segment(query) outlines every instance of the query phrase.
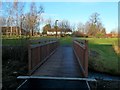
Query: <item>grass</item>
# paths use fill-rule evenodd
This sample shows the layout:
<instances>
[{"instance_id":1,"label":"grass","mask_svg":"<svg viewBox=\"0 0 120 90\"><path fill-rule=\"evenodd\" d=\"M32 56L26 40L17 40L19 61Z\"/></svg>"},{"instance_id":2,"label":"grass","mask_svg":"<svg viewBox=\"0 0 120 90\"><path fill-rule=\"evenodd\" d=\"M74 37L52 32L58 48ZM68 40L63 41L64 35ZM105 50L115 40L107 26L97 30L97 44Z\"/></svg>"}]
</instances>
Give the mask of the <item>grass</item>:
<instances>
[{"instance_id":1,"label":"grass","mask_svg":"<svg viewBox=\"0 0 120 90\"><path fill-rule=\"evenodd\" d=\"M118 42L117 44L118 39L116 38L78 38L81 39L87 39L89 41L88 43L89 51L91 52L93 51L99 54L96 57L92 56L89 55L89 68L91 68L98 71L102 72L106 72L112 74L120 74L120 71L118 69L119 65L118 65L119 63L118 58L120 58L120 55L117 55L114 50L113 47L113 45L116 45L117 47ZM2 40L2 44L5 45L24 45L25 42L26 44L26 39L24 38L19 39L17 38L10 38L12 39L3 38ZM70 37L61 37L60 39L59 37L60 43L61 45L66 46L70 46L72 43L72 38ZM36 39L51 38L55 38L53 37L33 37L30 39Z\"/></svg>"},{"instance_id":2,"label":"grass","mask_svg":"<svg viewBox=\"0 0 120 90\"><path fill-rule=\"evenodd\" d=\"M47 36L43 37L38 37L40 36L36 37L29 37L31 38L24 36L18 36L20 37L16 36L10 36L8 37L4 35L2 37L2 45L5 46L22 46L26 44L28 40L34 40L47 39L52 39L56 37Z\"/></svg>"},{"instance_id":3,"label":"grass","mask_svg":"<svg viewBox=\"0 0 120 90\"><path fill-rule=\"evenodd\" d=\"M117 41L119 39L115 38L106 38L108 39L103 38L99 39L101 38L87 38L87 39L89 42L88 47L89 45L89 51L94 51L98 53L98 56L97 57L89 56L89 67L95 70L102 72L106 72L112 74L116 74L114 75L118 74L116 75L120 74L120 71L117 69L119 69L118 67L120 66L118 65L119 63L118 57L120 56L116 54L113 48L113 45L117 45L118 44ZM86 38L81 38L84 39Z\"/></svg>"},{"instance_id":4,"label":"grass","mask_svg":"<svg viewBox=\"0 0 120 90\"><path fill-rule=\"evenodd\" d=\"M120 55L117 55L114 50L113 47L113 45L116 45L117 47L118 43L118 39L116 38L78 38L81 39L86 39L88 40L88 44L89 52L92 51L94 51L99 54L95 57L89 55L89 68L93 69L97 71L108 73L112 74L117 75L119 74L120 76L119 65L119 61L118 61L119 59L117 58L120 58ZM65 38L61 38L60 41L61 45L70 45L72 43L72 39L71 37L67 37Z\"/></svg>"},{"instance_id":5,"label":"grass","mask_svg":"<svg viewBox=\"0 0 120 90\"><path fill-rule=\"evenodd\" d=\"M72 38L68 36L69 37L61 37L60 40L60 44L64 46L70 46L72 43Z\"/></svg>"}]
</instances>

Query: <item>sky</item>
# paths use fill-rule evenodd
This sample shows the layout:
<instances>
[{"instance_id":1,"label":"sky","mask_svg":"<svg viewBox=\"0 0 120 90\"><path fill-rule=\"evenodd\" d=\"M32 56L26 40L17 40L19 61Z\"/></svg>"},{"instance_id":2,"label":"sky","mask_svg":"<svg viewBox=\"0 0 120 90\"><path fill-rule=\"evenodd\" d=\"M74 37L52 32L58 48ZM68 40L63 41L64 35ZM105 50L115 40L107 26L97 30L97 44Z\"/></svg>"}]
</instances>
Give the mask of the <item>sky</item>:
<instances>
[{"instance_id":1,"label":"sky","mask_svg":"<svg viewBox=\"0 0 120 90\"><path fill-rule=\"evenodd\" d=\"M100 14L100 16L99 17L103 25L106 29L107 33L108 33L112 30L118 27L118 2L36 2L36 5L40 5L40 4L44 7L44 11L43 18L48 19L46 18L51 18L53 21L58 20L60 20L57 22L60 22L62 20L66 20L70 21L71 25L78 24L80 22L84 24L88 21L91 15L96 12ZM24 10L25 12L29 11L29 7L30 3L28 2L26 2L26 6ZM42 24L41 27L43 26Z\"/></svg>"},{"instance_id":2,"label":"sky","mask_svg":"<svg viewBox=\"0 0 120 90\"><path fill-rule=\"evenodd\" d=\"M107 32L109 32L113 29L117 28L118 26L118 3L116 2L73 2L75 3L71 2L40 2L40 3L45 9L44 17L47 18L52 18L53 20L57 20L56 19L60 21L66 19L64 20L69 20L71 24L76 24L80 22L82 22L84 24L88 21L92 13L96 12L100 14L99 18L100 18L103 24L106 29Z\"/></svg>"}]
</instances>

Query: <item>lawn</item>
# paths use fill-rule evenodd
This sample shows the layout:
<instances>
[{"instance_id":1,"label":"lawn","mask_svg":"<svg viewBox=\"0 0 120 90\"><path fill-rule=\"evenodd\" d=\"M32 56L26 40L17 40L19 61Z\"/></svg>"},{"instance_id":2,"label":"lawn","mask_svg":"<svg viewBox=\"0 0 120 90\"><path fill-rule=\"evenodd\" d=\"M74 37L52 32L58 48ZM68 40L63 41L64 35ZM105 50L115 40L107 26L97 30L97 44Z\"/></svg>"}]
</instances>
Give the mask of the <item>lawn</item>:
<instances>
[{"instance_id":1,"label":"lawn","mask_svg":"<svg viewBox=\"0 0 120 90\"><path fill-rule=\"evenodd\" d=\"M69 37L61 37L60 40L60 44L63 46L68 46L72 45L72 38L68 36Z\"/></svg>"},{"instance_id":2,"label":"lawn","mask_svg":"<svg viewBox=\"0 0 120 90\"><path fill-rule=\"evenodd\" d=\"M118 57L120 57L119 53L118 55L117 55L114 50L113 47L115 44L117 47L118 43L118 39L116 38L77 38L80 39L84 39L88 40L89 56L89 68L100 72L103 72L115 75L119 75L118 74L120 75L120 70L118 70L119 68L119 64L118 66L119 60L118 62ZM68 45L72 44L72 39L71 37L67 37L65 38L61 38L60 41L61 45ZM96 53L95 54L95 55L92 54Z\"/></svg>"},{"instance_id":3,"label":"lawn","mask_svg":"<svg viewBox=\"0 0 120 90\"><path fill-rule=\"evenodd\" d=\"M86 39L88 40L89 56L89 68L96 70L96 71L105 72L112 74L120 74L120 70L118 70L119 65L118 64L120 61L118 61L118 57L120 57L120 55L117 55L114 50L113 47L113 45L117 45L118 43L117 44L118 39L116 38L77 38L80 39ZM26 43L26 39L24 38L19 39L11 38L12 39L3 38L2 41L2 45L24 45ZM62 37L57 39L61 40L60 41L60 44L64 46L68 46L72 45L72 38L70 37ZM31 39L36 39L51 38L55 38L53 37L34 37Z\"/></svg>"},{"instance_id":4,"label":"lawn","mask_svg":"<svg viewBox=\"0 0 120 90\"><path fill-rule=\"evenodd\" d=\"M113 45L117 45L118 43L117 44L118 39L116 38L81 38L83 39L87 39L89 42L88 47L89 45L89 51L90 55L89 56L89 68L96 70L96 71L105 72L116 75L117 73L117 75L119 74L120 76L119 64L118 66L119 62L118 57L120 57L119 53L118 56L115 52L113 48ZM91 55L91 53L93 53L94 51L95 55Z\"/></svg>"},{"instance_id":5,"label":"lawn","mask_svg":"<svg viewBox=\"0 0 120 90\"><path fill-rule=\"evenodd\" d=\"M8 37L4 37L6 36L2 37L2 45L5 46L22 46L26 44L27 44L28 40L34 40L47 39L51 39L56 37L36 37L26 38L25 36L21 37L14 37L16 36Z\"/></svg>"}]
</instances>

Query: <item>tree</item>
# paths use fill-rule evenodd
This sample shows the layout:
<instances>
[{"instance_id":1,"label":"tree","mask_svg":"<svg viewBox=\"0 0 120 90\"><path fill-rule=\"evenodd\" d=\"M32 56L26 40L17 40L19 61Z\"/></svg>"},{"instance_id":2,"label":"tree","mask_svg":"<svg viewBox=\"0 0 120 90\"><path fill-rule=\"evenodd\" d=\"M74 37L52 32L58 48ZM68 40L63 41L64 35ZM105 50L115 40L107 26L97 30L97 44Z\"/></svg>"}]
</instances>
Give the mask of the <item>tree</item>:
<instances>
[{"instance_id":1,"label":"tree","mask_svg":"<svg viewBox=\"0 0 120 90\"><path fill-rule=\"evenodd\" d=\"M32 2L30 6L30 12L26 14L25 14L24 18L25 17L24 25L25 23L24 27L28 30L30 36L34 36L34 32L36 32L36 28L38 28L40 24L40 21L42 21L42 13L44 13L44 9L40 4L39 8L37 8L35 2Z\"/></svg>"},{"instance_id":2,"label":"tree","mask_svg":"<svg viewBox=\"0 0 120 90\"><path fill-rule=\"evenodd\" d=\"M101 34L102 32L105 36L106 32L106 29L104 27L101 31Z\"/></svg>"},{"instance_id":3,"label":"tree","mask_svg":"<svg viewBox=\"0 0 120 90\"><path fill-rule=\"evenodd\" d=\"M76 29L76 24L75 23L71 25L72 32L73 31L77 30Z\"/></svg>"},{"instance_id":4,"label":"tree","mask_svg":"<svg viewBox=\"0 0 120 90\"><path fill-rule=\"evenodd\" d=\"M51 25L50 24L46 24L43 28L43 34L47 34L47 31L50 30L51 30Z\"/></svg>"},{"instance_id":5,"label":"tree","mask_svg":"<svg viewBox=\"0 0 120 90\"><path fill-rule=\"evenodd\" d=\"M11 2L7 2L6 5L7 9L6 7L7 15L7 22L8 30L10 26L11 27L10 30L10 34L9 34L11 37L12 33L12 27L14 24L14 17L13 19L14 15L13 8L13 3Z\"/></svg>"},{"instance_id":6,"label":"tree","mask_svg":"<svg viewBox=\"0 0 120 90\"><path fill-rule=\"evenodd\" d=\"M98 21L99 23L100 18L98 17L101 15L96 12L94 13L90 16L90 21L93 25L97 25Z\"/></svg>"},{"instance_id":7,"label":"tree","mask_svg":"<svg viewBox=\"0 0 120 90\"><path fill-rule=\"evenodd\" d=\"M6 24L6 18L1 16L0 17L0 26L5 26Z\"/></svg>"},{"instance_id":8,"label":"tree","mask_svg":"<svg viewBox=\"0 0 120 90\"><path fill-rule=\"evenodd\" d=\"M62 21L58 23L58 26L63 29L70 28L70 22L67 20L62 20Z\"/></svg>"},{"instance_id":9,"label":"tree","mask_svg":"<svg viewBox=\"0 0 120 90\"><path fill-rule=\"evenodd\" d=\"M64 31L64 35L66 33L67 29L71 29L70 24L71 23L67 20L62 20L62 21L58 23L58 26L61 30L61 35L62 35Z\"/></svg>"},{"instance_id":10,"label":"tree","mask_svg":"<svg viewBox=\"0 0 120 90\"><path fill-rule=\"evenodd\" d=\"M85 33L84 28L84 24L80 22L79 21L77 28L78 31L82 33Z\"/></svg>"},{"instance_id":11,"label":"tree","mask_svg":"<svg viewBox=\"0 0 120 90\"><path fill-rule=\"evenodd\" d=\"M5 15L3 17L7 18L6 19L6 24L9 30L9 26L10 28L10 34L9 34L11 37L12 33L12 27L15 26L16 26L16 31L19 31L17 29L19 28L17 28L20 24L20 17L23 12L24 7L24 3L18 2L18 0L14 0L14 2L10 2L2 3L4 5L2 5L4 10L3 14Z\"/></svg>"},{"instance_id":12,"label":"tree","mask_svg":"<svg viewBox=\"0 0 120 90\"><path fill-rule=\"evenodd\" d=\"M37 11L36 4L34 2L31 4L31 13L30 14L31 15L31 19L30 22L31 22L31 30L32 30L32 36L34 36L34 32L35 30L34 29L35 28L36 24L40 24L38 23L40 21L41 18L41 15L44 11L43 7L40 4L39 9ZM30 19L30 18L29 18Z\"/></svg>"},{"instance_id":13,"label":"tree","mask_svg":"<svg viewBox=\"0 0 120 90\"><path fill-rule=\"evenodd\" d=\"M52 25L52 20L53 19L49 18L45 20L45 23L48 24Z\"/></svg>"},{"instance_id":14,"label":"tree","mask_svg":"<svg viewBox=\"0 0 120 90\"><path fill-rule=\"evenodd\" d=\"M16 32L17 31L19 36L21 36L22 32L21 33L22 29L22 21L24 17L24 13L23 12L25 4L24 2L18 2L18 0L14 0L13 5L14 19L16 28ZM16 27L20 27L21 31L20 29L18 33L18 28Z\"/></svg>"},{"instance_id":15,"label":"tree","mask_svg":"<svg viewBox=\"0 0 120 90\"><path fill-rule=\"evenodd\" d=\"M101 34L101 35L99 35L100 36L102 35L102 36L105 35L105 33L106 31L105 31L105 28L103 27L102 22L100 20L99 16L101 15L95 12L95 13L93 13L90 17L89 21L86 24L85 26L88 30L87 31L88 36L94 36L95 38L96 34ZM98 36L98 35L97 36Z\"/></svg>"},{"instance_id":16,"label":"tree","mask_svg":"<svg viewBox=\"0 0 120 90\"><path fill-rule=\"evenodd\" d=\"M87 21L84 26L84 30L85 34L89 34L88 33L90 27L90 23Z\"/></svg>"},{"instance_id":17,"label":"tree","mask_svg":"<svg viewBox=\"0 0 120 90\"><path fill-rule=\"evenodd\" d=\"M119 33L118 32L118 30L119 29L116 28L112 29L110 33L115 34Z\"/></svg>"},{"instance_id":18,"label":"tree","mask_svg":"<svg viewBox=\"0 0 120 90\"><path fill-rule=\"evenodd\" d=\"M115 29L112 29L110 33L112 34L112 37L119 37L119 33L117 28L113 28Z\"/></svg>"}]
</instances>

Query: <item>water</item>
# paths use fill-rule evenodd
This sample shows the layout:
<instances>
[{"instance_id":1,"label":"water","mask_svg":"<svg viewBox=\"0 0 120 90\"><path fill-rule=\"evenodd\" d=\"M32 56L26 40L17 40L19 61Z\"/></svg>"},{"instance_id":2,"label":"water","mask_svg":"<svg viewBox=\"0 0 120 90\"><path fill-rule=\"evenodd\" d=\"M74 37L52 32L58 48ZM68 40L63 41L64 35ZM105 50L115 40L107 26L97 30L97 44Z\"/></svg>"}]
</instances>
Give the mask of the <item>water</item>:
<instances>
[{"instance_id":1,"label":"water","mask_svg":"<svg viewBox=\"0 0 120 90\"><path fill-rule=\"evenodd\" d=\"M88 78L97 79L110 80L120 80L120 76L115 76L111 75L98 72L92 71L89 70L88 77Z\"/></svg>"}]
</instances>

